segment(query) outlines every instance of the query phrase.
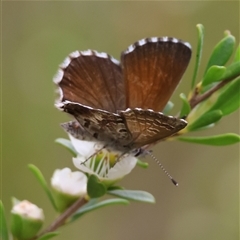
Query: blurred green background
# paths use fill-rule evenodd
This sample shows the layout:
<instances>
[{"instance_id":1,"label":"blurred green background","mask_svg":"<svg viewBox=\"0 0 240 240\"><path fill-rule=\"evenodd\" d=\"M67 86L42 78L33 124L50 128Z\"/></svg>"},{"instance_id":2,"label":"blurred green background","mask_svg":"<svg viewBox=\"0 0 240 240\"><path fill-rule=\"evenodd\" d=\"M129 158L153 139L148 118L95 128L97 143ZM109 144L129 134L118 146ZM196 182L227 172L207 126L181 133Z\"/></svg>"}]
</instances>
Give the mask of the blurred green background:
<instances>
[{"instance_id":1,"label":"blurred green background","mask_svg":"<svg viewBox=\"0 0 240 240\"><path fill-rule=\"evenodd\" d=\"M235 1L135 2L55 2L3 2L2 45L2 67L3 71L2 92L3 121L2 138L2 197L7 213L11 207L10 198L14 196L21 200L27 199L44 209L46 220L46 226L54 219L55 214L45 194L33 176L27 168L27 164L32 163L38 166L49 181L55 168L73 167L70 154L63 148L54 143L55 138L67 136L58 124L70 119L67 115L58 111L53 105L55 99L54 86L51 80L58 66L69 53L75 50L93 49L109 53L119 60L120 52L139 39L152 36L171 36L180 38L191 43L193 50L192 60L183 80L172 98L175 105L173 114L179 110L181 104L178 96L182 92L188 93L192 76L196 50L197 38L196 24L202 23L206 30L203 56L200 74L204 71L205 65L214 45L223 37L223 31L227 29L239 40L239 2ZM70 226L61 229L62 234L54 239L120 240L124 239L139 240L151 239L178 240L239 240L239 146L217 147L189 144L181 142L166 142L154 147L154 154L181 185L175 188L152 159L146 159L150 165L146 171L138 167L120 183L128 189L136 189L150 191L156 198L156 204L133 203L129 206L113 206L90 213ZM195 135L208 135L229 132L239 132L239 112L226 117L213 129Z\"/></svg>"}]
</instances>

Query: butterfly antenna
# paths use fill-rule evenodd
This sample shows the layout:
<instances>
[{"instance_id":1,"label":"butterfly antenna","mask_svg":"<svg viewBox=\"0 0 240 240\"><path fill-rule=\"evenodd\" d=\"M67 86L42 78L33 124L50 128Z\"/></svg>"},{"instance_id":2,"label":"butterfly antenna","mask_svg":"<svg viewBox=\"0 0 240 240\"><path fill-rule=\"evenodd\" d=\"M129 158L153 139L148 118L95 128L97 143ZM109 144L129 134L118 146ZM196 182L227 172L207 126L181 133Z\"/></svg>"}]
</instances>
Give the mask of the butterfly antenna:
<instances>
[{"instance_id":1,"label":"butterfly antenna","mask_svg":"<svg viewBox=\"0 0 240 240\"><path fill-rule=\"evenodd\" d=\"M167 171L163 166L159 160L149 151L148 150L148 155L152 156L151 157L159 166L168 177L169 179L170 177L170 179L175 186L178 186L178 182L175 180L173 178Z\"/></svg>"}]
</instances>

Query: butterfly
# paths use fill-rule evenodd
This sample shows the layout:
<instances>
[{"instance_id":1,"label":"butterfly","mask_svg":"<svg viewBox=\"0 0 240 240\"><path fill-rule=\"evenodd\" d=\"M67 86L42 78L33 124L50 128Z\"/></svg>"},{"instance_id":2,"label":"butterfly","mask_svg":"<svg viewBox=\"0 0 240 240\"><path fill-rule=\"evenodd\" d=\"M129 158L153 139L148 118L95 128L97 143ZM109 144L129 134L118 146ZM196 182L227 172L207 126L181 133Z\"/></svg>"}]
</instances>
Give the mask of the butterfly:
<instances>
[{"instance_id":1,"label":"butterfly","mask_svg":"<svg viewBox=\"0 0 240 240\"><path fill-rule=\"evenodd\" d=\"M171 136L175 134L186 127L187 123L184 119L180 119L170 116L165 115L161 112L169 100L187 67L191 57L191 48L190 44L175 38L165 37L154 37L140 40L129 46L126 50L122 52L120 62L115 59L106 53L101 53L93 50L81 51L75 51L68 56L59 67L58 71L54 78L54 82L57 84L60 97L55 104L57 108L72 115L76 120L63 125L64 128L72 135L90 141L96 141L101 143L106 147L125 153L140 149Z\"/></svg>"}]
</instances>

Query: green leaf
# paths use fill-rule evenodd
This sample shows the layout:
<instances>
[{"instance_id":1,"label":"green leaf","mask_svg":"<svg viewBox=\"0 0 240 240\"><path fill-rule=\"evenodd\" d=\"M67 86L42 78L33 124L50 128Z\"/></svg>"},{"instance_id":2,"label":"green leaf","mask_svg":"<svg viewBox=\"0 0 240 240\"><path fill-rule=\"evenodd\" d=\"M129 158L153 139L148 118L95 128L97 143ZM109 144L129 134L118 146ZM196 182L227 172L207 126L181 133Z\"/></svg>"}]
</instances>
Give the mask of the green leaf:
<instances>
[{"instance_id":1,"label":"green leaf","mask_svg":"<svg viewBox=\"0 0 240 240\"><path fill-rule=\"evenodd\" d=\"M116 190L123 190L124 188L120 186L116 186L113 185L109 187L108 188L107 190L109 191Z\"/></svg>"},{"instance_id":2,"label":"green leaf","mask_svg":"<svg viewBox=\"0 0 240 240\"><path fill-rule=\"evenodd\" d=\"M137 161L137 165L140 167L144 168L144 169L148 168L149 164L146 162L144 162L138 159Z\"/></svg>"},{"instance_id":3,"label":"green leaf","mask_svg":"<svg viewBox=\"0 0 240 240\"><path fill-rule=\"evenodd\" d=\"M240 105L240 97L239 93L240 85L240 77L228 84L223 88L219 91L212 95L212 97L215 101L214 103L209 110L209 111L213 111L217 109L222 111L223 116L231 113L238 109Z\"/></svg>"},{"instance_id":4,"label":"green leaf","mask_svg":"<svg viewBox=\"0 0 240 240\"><path fill-rule=\"evenodd\" d=\"M204 28L202 24L197 24L198 36L198 42L196 58L196 62L195 64L193 76L191 85L191 89L194 89L197 75L198 73L198 71L200 64L202 54L203 44L204 32Z\"/></svg>"},{"instance_id":5,"label":"green leaf","mask_svg":"<svg viewBox=\"0 0 240 240\"><path fill-rule=\"evenodd\" d=\"M189 131L193 131L204 127L216 122L220 120L223 114L222 113L220 110L213 110L215 111L208 112L204 114L198 118L193 123L189 123L188 127L187 125L187 130Z\"/></svg>"},{"instance_id":6,"label":"green leaf","mask_svg":"<svg viewBox=\"0 0 240 240\"><path fill-rule=\"evenodd\" d=\"M202 81L202 87L204 87L214 82L220 81L222 78L222 77L226 71L226 67L222 66L218 66L214 65L210 67L207 71L207 72L204 77Z\"/></svg>"},{"instance_id":7,"label":"green leaf","mask_svg":"<svg viewBox=\"0 0 240 240\"><path fill-rule=\"evenodd\" d=\"M36 239L39 240L47 240L56 236L59 235L59 232L51 232L47 233L42 236Z\"/></svg>"},{"instance_id":8,"label":"green leaf","mask_svg":"<svg viewBox=\"0 0 240 240\"><path fill-rule=\"evenodd\" d=\"M215 46L213 51L208 62L205 72L206 73L211 66L216 65L220 66L224 66L231 56L234 50L235 42L235 37L228 33L229 34L225 37Z\"/></svg>"},{"instance_id":9,"label":"green leaf","mask_svg":"<svg viewBox=\"0 0 240 240\"><path fill-rule=\"evenodd\" d=\"M83 215L94 210L104 207L112 205L121 204L128 205L129 203L130 202L124 199L114 198L116 199L111 199L105 200L101 202L97 202L97 200L96 199L92 199L86 204L77 211L71 218L69 222L73 222L74 221Z\"/></svg>"},{"instance_id":10,"label":"green leaf","mask_svg":"<svg viewBox=\"0 0 240 240\"><path fill-rule=\"evenodd\" d=\"M114 190L112 191L108 191L109 194L120 197L130 200L141 201L139 202L155 203L155 198L149 193L144 191L130 190Z\"/></svg>"},{"instance_id":11,"label":"green leaf","mask_svg":"<svg viewBox=\"0 0 240 240\"><path fill-rule=\"evenodd\" d=\"M0 239L5 240L9 240L7 225L6 219L5 216L5 212L4 207L2 201L0 201Z\"/></svg>"},{"instance_id":12,"label":"green leaf","mask_svg":"<svg viewBox=\"0 0 240 240\"><path fill-rule=\"evenodd\" d=\"M101 182L99 180L95 175L91 175L88 180L87 189L88 195L92 198L98 198L104 195L105 195L105 194L107 190L105 185Z\"/></svg>"},{"instance_id":13,"label":"green leaf","mask_svg":"<svg viewBox=\"0 0 240 240\"><path fill-rule=\"evenodd\" d=\"M55 140L55 142L61 145L70 151L71 154L75 157L77 156L77 152L73 146L70 140L62 138L59 138Z\"/></svg>"},{"instance_id":14,"label":"green leaf","mask_svg":"<svg viewBox=\"0 0 240 240\"><path fill-rule=\"evenodd\" d=\"M168 102L164 108L162 112L165 114L167 114L173 109L174 105L171 101L168 101Z\"/></svg>"},{"instance_id":15,"label":"green leaf","mask_svg":"<svg viewBox=\"0 0 240 240\"><path fill-rule=\"evenodd\" d=\"M219 80L226 80L231 78L232 79L236 78L236 77L240 76L240 62L235 62L233 63L227 67L225 72L221 79Z\"/></svg>"},{"instance_id":16,"label":"green leaf","mask_svg":"<svg viewBox=\"0 0 240 240\"><path fill-rule=\"evenodd\" d=\"M53 206L55 210L58 210L53 197L51 192L44 177L41 172L35 165L31 164L29 164L28 167L32 172L40 184L43 188L49 199Z\"/></svg>"},{"instance_id":17,"label":"green leaf","mask_svg":"<svg viewBox=\"0 0 240 240\"><path fill-rule=\"evenodd\" d=\"M240 44L239 44L235 54L234 61L235 62L239 62L240 60Z\"/></svg>"},{"instance_id":18,"label":"green leaf","mask_svg":"<svg viewBox=\"0 0 240 240\"><path fill-rule=\"evenodd\" d=\"M203 144L217 146L221 146L233 144L240 142L240 136L236 134L231 133L227 133L227 134L218 135L207 137L179 137L177 138L178 140L192 143Z\"/></svg>"},{"instance_id":19,"label":"green leaf","mask_svg":"<svg viewBox=\"0 0 240 240\"><path fill-rule=\"evenodd\" d=\"M186 96L183 92L182 94L181 92L180 97L182 101L182 108L180 113L180 117L182 117L186 116L190 113L191 109L190 105Z\"/></svg>"}]
</instances>

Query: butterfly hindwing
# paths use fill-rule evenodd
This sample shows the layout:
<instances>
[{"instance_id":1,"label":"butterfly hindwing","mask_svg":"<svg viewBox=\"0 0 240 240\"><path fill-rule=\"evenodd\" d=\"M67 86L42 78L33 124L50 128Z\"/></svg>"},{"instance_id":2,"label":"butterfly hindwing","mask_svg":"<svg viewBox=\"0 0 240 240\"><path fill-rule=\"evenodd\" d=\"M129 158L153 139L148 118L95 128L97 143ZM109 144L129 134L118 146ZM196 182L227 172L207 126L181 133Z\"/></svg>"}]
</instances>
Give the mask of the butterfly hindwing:
<instances>
[{"instance_id":1,"label":"butterfly hindwing","mask_svg":"<svg viewBox=\"0 0 240 240\"><path fill-rule=\"evenodd\" d=\"M170 136L174 134L182 129L186 127L187 123L185 120L176 118L162 114L161 112L155 112L151 110L145 110L137 108L135 109L127 109L126 111L122 111L120 115L125 119L126 126L131 133L132 137L132 141L131 146L132 149L137 148L153 143Z\"/></svg>"}]
</instances>

